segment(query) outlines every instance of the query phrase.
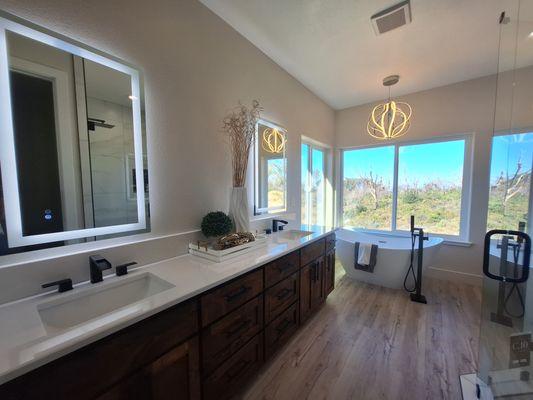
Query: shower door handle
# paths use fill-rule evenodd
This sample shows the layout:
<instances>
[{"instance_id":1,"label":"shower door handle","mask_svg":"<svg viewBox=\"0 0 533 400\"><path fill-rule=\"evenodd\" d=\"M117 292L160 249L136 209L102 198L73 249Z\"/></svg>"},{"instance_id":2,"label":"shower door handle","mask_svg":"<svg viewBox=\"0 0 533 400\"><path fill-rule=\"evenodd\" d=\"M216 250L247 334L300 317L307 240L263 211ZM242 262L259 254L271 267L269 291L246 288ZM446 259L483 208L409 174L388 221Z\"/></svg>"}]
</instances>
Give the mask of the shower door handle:
<instances>
[{"instance_id":1,"label":"shower door handle","mask_svg":"<svg viewBox=\"0 0 533 400\"><path fill-rule=\"evenodd\" d=\"M488 277L492 279L504 282L517 283L526 282L529 276L529 271L531 247L531 237L525 233L520 231L495 229L497 230L491 230L486 233L484 243L483 266L483 273ZM517 278L512 278L493 274L489 271L490 249L491 237L494 235L511 235L516 236L523 241L522 273L521 277Z\"/></svg>"}]
</instances>

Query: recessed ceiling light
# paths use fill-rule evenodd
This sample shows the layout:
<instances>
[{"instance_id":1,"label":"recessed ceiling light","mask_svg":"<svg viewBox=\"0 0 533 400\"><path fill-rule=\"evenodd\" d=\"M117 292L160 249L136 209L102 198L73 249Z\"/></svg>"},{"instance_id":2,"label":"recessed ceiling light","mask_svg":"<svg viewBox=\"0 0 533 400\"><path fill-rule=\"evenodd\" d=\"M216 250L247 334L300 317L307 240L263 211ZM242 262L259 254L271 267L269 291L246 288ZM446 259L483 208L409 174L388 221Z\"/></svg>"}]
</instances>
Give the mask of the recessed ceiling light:
<instances>
[{"instance_id":1,"label":"recessed ceiling light","mask_svg":"<svg viewBox=\"0 0 533 400\"><path fill-rule=\"evenodd\" d=\"M529 33L528 38L533 38L533 31Z\"/></svg>"},{"instance_id":2,"label":"recessed ceiling light","mask_svg":"<svg viewBox=\"0 0 533 400\"><path fill-rule=\"evenodd\" d=\"M129 95L128 98L133 101L133 100L137 100L139 98L135 97L137 96Z\"/></svg>"}]
</instances>

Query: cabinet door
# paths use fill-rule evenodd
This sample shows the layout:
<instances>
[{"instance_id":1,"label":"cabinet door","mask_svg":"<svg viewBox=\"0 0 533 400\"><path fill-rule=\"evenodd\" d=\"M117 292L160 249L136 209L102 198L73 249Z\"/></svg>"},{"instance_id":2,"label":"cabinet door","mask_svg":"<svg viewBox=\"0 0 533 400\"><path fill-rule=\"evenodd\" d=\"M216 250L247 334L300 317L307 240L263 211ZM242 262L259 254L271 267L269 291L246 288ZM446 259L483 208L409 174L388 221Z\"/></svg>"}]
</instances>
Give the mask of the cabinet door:
<instances>
[{"instance_id":1,"label":"cabinet door","mask_svg":"<svg viewBox=\"0 0 533 400\"><path fill-rule=\"evenodd\" d=\"M303 322L308 319L316 307L322 303L324 299L323 270L324 272L324 257L322 256L301 269L300 282L300 321Z\"/></svg>"},{"instance_id":2,"label":"cabinet door","mask_svg":"<svg viewBox=\"0 0 533 400\"><path fill-rule=\"evenodd\" d=\"M320 305L325 299L324 290L324 285L323 283L324 279L325 259L324 255L316 260L314 269L314 273L311 277L311 308L313 309Z\"/></svg>"},{"instance_id":3,"label":"cabinet door","mask_svg":"<svg viewBox=\"0 0 533 400\"><path fill-rule=\"evenodd\" d=\"M153 362L119 383L96 399L99 400L167 400L183 399L200 400L200 387L198 337L194 337L168 352Z\"/></svg>"},{"instance_id":4,"label":"cabinet door","mask_svg":"<svg viewBox=\"0 0 533 400\"><path fill-rule=\"evenodd\" d=\"M324 293L326 297L332 292L334 288L335 278L335 249L327 253L325 262L324 279Z\"/></svg>"}]
</instances>

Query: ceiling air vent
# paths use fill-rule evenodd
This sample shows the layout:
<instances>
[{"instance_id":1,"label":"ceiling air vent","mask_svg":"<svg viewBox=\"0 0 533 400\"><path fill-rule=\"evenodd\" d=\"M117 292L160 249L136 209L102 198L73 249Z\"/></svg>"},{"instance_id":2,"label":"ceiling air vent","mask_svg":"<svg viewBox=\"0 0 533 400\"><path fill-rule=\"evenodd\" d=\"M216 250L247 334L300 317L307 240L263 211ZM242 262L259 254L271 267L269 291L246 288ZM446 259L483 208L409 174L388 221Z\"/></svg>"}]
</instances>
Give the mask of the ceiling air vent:
<instances>
[{"instance_id":1,"label":"ceiling air vent","mask_svg":"<svg viewBox=\"0 0 533 400\"><path fill-rule=\"evenodd\" d=\"M407 24L411 22L411 14L410 1L407 0L388 8L373 15L371 18L372 25L376 34L379 35Z\"/></svg>"}]
</instances>

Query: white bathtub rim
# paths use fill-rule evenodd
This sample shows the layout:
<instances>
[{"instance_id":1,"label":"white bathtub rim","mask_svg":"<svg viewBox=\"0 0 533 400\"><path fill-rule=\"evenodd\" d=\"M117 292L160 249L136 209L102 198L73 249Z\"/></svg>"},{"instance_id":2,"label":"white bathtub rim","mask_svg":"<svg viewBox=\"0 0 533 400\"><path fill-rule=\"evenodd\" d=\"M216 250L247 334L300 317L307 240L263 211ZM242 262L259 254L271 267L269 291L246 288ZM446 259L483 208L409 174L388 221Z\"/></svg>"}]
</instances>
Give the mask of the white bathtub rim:
<instances>
[{"instance_id":1,"label":"white bathtub rim","mask_svg":"<svg viewBox=\"0 0 533 400\"><path fill-rule=\"evenodd\" d=\"M378 245L378 248L389 250L411 250L411 240L410 236L397 235L384 233L369 232L359 229L341 228L336 231L336 237L338 241L353 243L357 241L364 243L370 243ZM430 235L428 241L424 241L424 249L440 245L444 242L444 238L436 236ZM418 239L415 244L415 248L418 249ZM360 238L356 239L355 235L360 236Z\"/></svg>"}]
</instances>

